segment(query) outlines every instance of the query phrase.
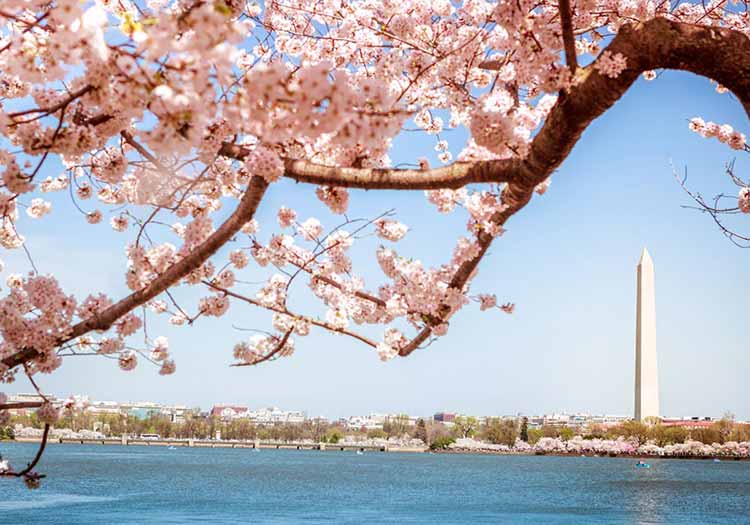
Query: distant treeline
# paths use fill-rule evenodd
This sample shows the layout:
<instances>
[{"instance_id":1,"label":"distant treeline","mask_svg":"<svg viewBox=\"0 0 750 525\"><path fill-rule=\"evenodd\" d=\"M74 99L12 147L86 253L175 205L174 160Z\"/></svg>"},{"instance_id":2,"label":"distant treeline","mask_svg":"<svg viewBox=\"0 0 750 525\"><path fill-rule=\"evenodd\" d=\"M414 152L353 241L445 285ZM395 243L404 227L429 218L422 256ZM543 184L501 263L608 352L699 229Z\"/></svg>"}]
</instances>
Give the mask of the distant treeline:
<instances>
[{"instance_id":1,"label":"distant treeline","mask_svg":"<svg viewBox=\"0 0 750 525\"><path fill-rule=\"evenodd\" d=\"M214 417L189 416L183 422L172 422L168 416L152 415L144 419L128 415L98 414L84 412L62 417L56 426L76 431L97 429L107 436L158 434L165 438L181 438L212 439L219 433L222 439L239 440L269 440L290 441L311 440L317 442L336 443L348 435L360 438L384 438L409 436L439 448L445 446L457 438L470 437L491 443L511 446L519 439L533 445L542 437L557 437L567 441L577 435L590 439L600 438L615 439L620 436L634 440L639 444L651 442L659 446L682 443L689 439L708 444L736 441L750 441L750 424L737 424L728 415L706 427L694 429L666 426L654 421L650 424L628 421L616 426L605 428L598 424L576 429L565 426L546 425L539 428L529 428L527 418L511 419L490 418L481 424L475 417L457 417L451 426L421 419L414 425L410 425L407 416L389 418L381 429L349 429L340 424L314 419L299 423L279 423L271 425L257 425L246 419L224 421ZM34 413L22 416L14 416L9 427L0 428L0 438L12 438L12 426L16 424L37 428L43 427Z\"/></svg>"}]
</instances>

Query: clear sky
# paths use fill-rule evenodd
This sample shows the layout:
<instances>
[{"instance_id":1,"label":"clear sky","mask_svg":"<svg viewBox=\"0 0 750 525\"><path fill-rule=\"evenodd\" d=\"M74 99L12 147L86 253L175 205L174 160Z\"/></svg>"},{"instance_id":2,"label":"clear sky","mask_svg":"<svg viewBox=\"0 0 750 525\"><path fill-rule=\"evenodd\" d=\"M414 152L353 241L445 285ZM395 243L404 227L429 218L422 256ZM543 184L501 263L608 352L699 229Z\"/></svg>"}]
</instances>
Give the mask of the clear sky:
<instances>
[{"instance_id":1,"label":"clear sky","mask_svg":"<svg viewBox=\"0 0 750 525\"><path fill-rule=\"evenodd\" d=\"M468 306L453 318L448 336L407 358L381 363L370 347L319 331L298 340L295 356L254 367L230 368L232 345L250 334L231 327L270 329L270 315L247 305L235 304L226 317L178 329L149 317L150 336L168 335L178 370L172 377L158 376L156 368L142 363L135 372L121 372L114 361L95 357L69 358L58 372L38 379L45 390L58 395L78 393L109 400L148 400L204 407L220 402L306 410L308 414L333 417L372 412L406 412L421 416L440 410L482 415L576 411L627 415L633 411L636 263L645 245L654 259L656 275L657 337L662 414L680 416L734 414L750 420L750 368L746 316L748 292L747 265L750 252L736 247L723 237L708 216L679 207L690 202L672 176L670 161L690 174L689 184L710 197L721 191L737 192L724 174L724 164L733 159L733 152L719 143L702 139L688 130L687 120L695 115L748 132L742 107L727 94L719 95L706 79L669 71L653 82L639 81L612 110L592 124L557 173L547 194L534 200L507 224L507 233L495 242L472 286L472 292L496 293L499 301L518 305L513 316ZM125 234L115 234L106 223L90 228L63 195L55 196L53 214L34 223L24 215L22 228L41 273L54 273L80 300L92 291L104 291L116 298L124 296ZM411 230L397 248L402 253L436 265L448 260L456 238L465 233L466 214L461 210L449 216L439 215L420 192L351 192L351 217L372 217L392 207ZM314 214L328 227L338 223L313 196L314 188L285 181L272 186L258 213L264 241L275 227L275 212L281 204L296 208L302 219ZM400 163L432 151L432 143L410 133L399 138L392 157ZM355 251L355 263L372 287L383 280L374 258L375 239ZM29 269L21 253L0 254L7 264L5 273ZM304 292L292 301L296 311L323 313ZM737 153L737 171L747 179L747 154ZM30 391L28 384L1 385L8 392ZM252 270L240 278L250 281L262 278ZM447 136L456 152L462 136ZM198 296L188 289L182 297Z\"/></svg>"}]
</instances>

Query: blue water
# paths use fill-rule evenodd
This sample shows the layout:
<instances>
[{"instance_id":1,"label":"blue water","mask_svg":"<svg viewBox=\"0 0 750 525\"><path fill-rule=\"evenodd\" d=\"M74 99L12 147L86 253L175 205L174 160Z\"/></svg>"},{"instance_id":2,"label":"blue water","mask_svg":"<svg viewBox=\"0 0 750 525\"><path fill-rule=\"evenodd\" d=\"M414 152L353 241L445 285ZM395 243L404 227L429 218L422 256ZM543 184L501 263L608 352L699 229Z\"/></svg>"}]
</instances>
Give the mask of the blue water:
<instances>
[{"instance_id":1,"label":"blue water","mask_svg":"<svg viewBox=\"0 0 750 525\"><path fill-rule=\"evenodd\" d=\"M49 476L38 491L29 491L17 480L0 480L0 523L235 523L541 523L592 524L671 523L675 524L750 523L750 462L721 461L649 460L651 469L635 469L635 460L614 458L408 454L369 452L359 456L353 452L326 451L201 449L150 447L50 445L40 467ZM34 455L35 445L0 443L0 452L19 467Z\"/></svg>"}]
</instances>

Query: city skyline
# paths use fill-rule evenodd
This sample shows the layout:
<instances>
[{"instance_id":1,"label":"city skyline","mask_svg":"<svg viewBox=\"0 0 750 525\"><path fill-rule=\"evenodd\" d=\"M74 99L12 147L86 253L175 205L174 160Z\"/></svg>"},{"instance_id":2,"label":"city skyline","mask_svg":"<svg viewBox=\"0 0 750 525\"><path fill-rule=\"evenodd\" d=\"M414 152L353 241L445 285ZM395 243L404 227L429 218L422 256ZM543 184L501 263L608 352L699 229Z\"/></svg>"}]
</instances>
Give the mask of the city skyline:
<instances>
[{"instance_id":1,"label":"city skyline","mask_svg":"<svg viewBox=\"0 0 750 525\"><path fill-rule=\"evenodd\" d=\"M87 395L79 393L64 395L49 393L48 398L59 404L72 399L80 403L89 403L88 408L102 409L108 407L148 407L174 409L190 411L198 410L202 414L215 414L217 409L230 408L241 411L257 412L276 411L303 416L307 419L324 419L330 421L336 421L364 415L392 417L406 415L415 418L425 418L440 414L448 414L483 418L500 417L541 417L576 416L611 417L621 421L633 419L632 415L609 411L599 412L589 412L582 410L553 410L530 413L518 412L481 412L473 411L463 412L444 407L436 408L425 412L413 413L405 411L371 410L366 408L348 413L312 413L303 407L282 407L278 404L256 405L239 400L205 404L166 403L152 400L128 400L94 399ZM682 414L667 414L660 417L665 420L675 420L706 419L717 420L727 415L727 411L719 413L711 414L686 413ZM10 395L9 399L13 402L39 399L39 395L31 392L21 392ZM741 421L740 417L735 419Z\"/></svg>"}]
</instances>

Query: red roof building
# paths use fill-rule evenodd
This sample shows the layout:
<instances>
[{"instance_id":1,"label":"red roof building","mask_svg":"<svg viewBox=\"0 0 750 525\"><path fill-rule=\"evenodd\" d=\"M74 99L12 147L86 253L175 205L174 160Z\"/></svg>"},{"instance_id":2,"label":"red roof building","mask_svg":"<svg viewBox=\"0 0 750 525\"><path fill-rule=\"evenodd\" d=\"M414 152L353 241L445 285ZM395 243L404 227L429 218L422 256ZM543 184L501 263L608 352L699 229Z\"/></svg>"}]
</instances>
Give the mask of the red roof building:
<instances>
[{"instance_id":1,"label":"red roof building","mask_svg":"<svg viewBox=\"0 0 750 525\"><path fill-rule=\"evenodd\" d=\"M213 417L217 417L224 420L227 420L236 418L246 416L248 412L248 407L239 406L221 405L216 405L212 407L210 414Z\"/></svg>"}]
</instances>

